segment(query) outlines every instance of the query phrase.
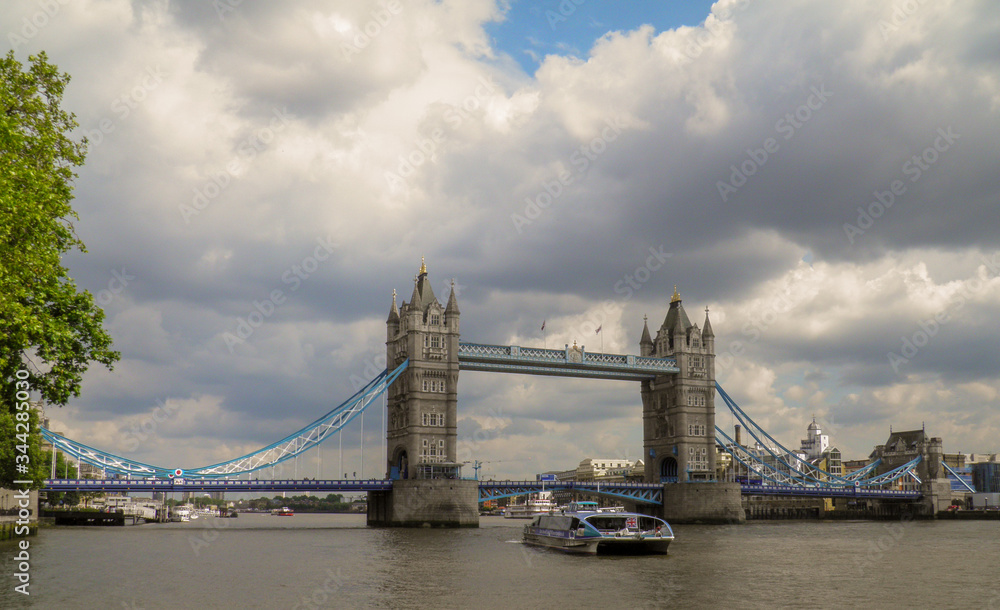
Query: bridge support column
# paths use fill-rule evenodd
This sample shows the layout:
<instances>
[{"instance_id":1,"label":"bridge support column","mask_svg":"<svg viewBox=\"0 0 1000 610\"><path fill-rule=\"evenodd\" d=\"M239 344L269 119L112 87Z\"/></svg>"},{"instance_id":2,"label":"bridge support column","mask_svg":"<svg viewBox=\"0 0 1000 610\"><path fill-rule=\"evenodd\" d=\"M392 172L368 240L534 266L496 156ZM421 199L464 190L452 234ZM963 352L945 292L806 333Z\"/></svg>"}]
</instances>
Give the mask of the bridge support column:
<instances>
[{"instance_id":1,"label":"bridge support column","mask_svg":"<svg viewBox=\"0 0 1000 610\"><path fill-rule=\"evenodd\" d=\"M410 479L393 481L393 490L369 492L367 525L379 527L479 527L478 481L455 479Z\"/></svg>"},{"instance_id":2,"label":"bridge support column","mask_svg":"<svg viewBox=\"0 0 1000 610\"><path fill-rule=\"evenodd\" d=\"M742 507L741 488L738 483L715 482L711 483L692 482L665 484L663 491L663 516L669 523L736 524L743 524L746 520L745 513Z\"/></svg>"},{"instance_id":3,"label":"bridge support column","mask_svg":"<svg viewBox=\"0 0 1000 610\"><path fill-rule=\"evenodd\" d=\"M924 482L921 486L921 491L923 495L921 502L921 511L928 517L936 517L938 513L942 512L947 510L951 503L952 497L952 491L949 479L932 479Z\"/></svg>"}]
</instances>

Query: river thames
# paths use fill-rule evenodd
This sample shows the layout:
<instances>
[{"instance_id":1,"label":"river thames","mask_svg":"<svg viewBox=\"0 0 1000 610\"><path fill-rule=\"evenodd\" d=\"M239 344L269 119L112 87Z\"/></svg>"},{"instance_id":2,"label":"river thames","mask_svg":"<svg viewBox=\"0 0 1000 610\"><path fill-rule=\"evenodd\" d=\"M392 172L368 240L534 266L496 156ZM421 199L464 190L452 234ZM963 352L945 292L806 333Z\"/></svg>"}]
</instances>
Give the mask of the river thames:
<instances>
[{"instance_id":1,"label":"river thames","mask_svg":"<svg viewBox=\"0 0 1000 610\"><path fill-rule=\"evenodd\" d=\"M368 529L363 515L297 515L291 518L242 513L238 519L202 518L192 522L118 527L49 527L31 540L30 598L15 592L11 566L16 550L9 542L0 546L4 567L0 608L474 608L725 608L879 608L920 607L1000 610L1000 525L997 521L947 522L752 522L743 526L675 526L676 540L667 556L629 557L584 557L525 546L520 541L523 521L484 517L478 530Z\"/></svg>"}]
</instances>

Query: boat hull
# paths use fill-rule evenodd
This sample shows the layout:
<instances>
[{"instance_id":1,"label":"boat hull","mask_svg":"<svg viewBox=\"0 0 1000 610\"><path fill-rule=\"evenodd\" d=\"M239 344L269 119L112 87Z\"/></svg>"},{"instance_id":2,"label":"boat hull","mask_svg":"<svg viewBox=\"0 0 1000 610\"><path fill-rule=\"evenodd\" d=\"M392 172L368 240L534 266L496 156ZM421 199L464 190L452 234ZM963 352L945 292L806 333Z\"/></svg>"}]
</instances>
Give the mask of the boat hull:
<instances>
[{"instance_id":1,"label":"boat hull","mask_svg":"<svg viewBox=\"0 0 1000 610\"><path fill-rule=\"evenodd\" d=\"M673 538L667 537L644 536L614 537L595 537L581 538L533 532L529 528L524 535L524 542L529 545L551 548L571 553L613 555L627 555L666 554Z\"/></svg>"}]
</instances>

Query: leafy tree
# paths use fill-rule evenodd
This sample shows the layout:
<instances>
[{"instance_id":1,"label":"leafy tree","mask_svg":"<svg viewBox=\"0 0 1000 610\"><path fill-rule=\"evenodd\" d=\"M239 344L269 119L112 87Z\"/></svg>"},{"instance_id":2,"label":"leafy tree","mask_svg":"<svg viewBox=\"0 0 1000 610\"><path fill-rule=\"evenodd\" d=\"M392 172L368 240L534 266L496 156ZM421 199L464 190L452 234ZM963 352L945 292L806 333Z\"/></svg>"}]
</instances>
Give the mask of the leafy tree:
<instances>
[{"instance_id":1,"label":"leafy tree","mask_svg":"<svg viewBox=\"0 0 1000 610\"><path fill-rule=\"evenodd\" d=\"M6 433L8 428L14 429L18 403L17 392L27 386L48 404L63 405L72 397L79 396L82 376L92 361L111 368L120 355L111 349L111 339L102 325L104 314L88 291L79 291L62 264L62 255L74 249L86 251L71 222L78 217L71 206L75 168L84 162L87 140L75 141L68 135L77 125L74 116L61 108L62 95L69 78L48 61L44 53L31 57L26 70L11 51L0 59L0 407L0 486L10 486L13 479L32 479L38 487L47 472L38 450L37 422L32 421L29 447L32 454L29 473L16 472L14 460L16 438Z\"/></svg>"}]
</instances>

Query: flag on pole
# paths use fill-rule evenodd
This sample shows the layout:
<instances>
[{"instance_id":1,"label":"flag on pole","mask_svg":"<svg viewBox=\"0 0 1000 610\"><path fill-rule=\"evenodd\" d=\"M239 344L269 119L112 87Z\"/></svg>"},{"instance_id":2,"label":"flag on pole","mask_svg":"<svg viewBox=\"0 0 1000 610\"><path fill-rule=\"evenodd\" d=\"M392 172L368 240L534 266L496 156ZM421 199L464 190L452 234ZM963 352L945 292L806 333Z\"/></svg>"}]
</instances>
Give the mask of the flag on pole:
<instances>
[{"instance_id":1,"label":"flag on pole","mask_svg":"<svg viewBox=\"0 0 1000 610\"><path fill-rule=\"evenodd\" d=\"M601 332L603 324L596 329L596 330L595 334L599 334Z\"/></svg>"},{"instance_id":2,"label":"flag on pole","mask_svg":"<svg viewBox=\"0 0 1000 610\"><path fill-rule=\"evenodd\" d=\"M545 330L546 322L544 319L540 330L543 331Z\"/></svg>"}]
</instances>

